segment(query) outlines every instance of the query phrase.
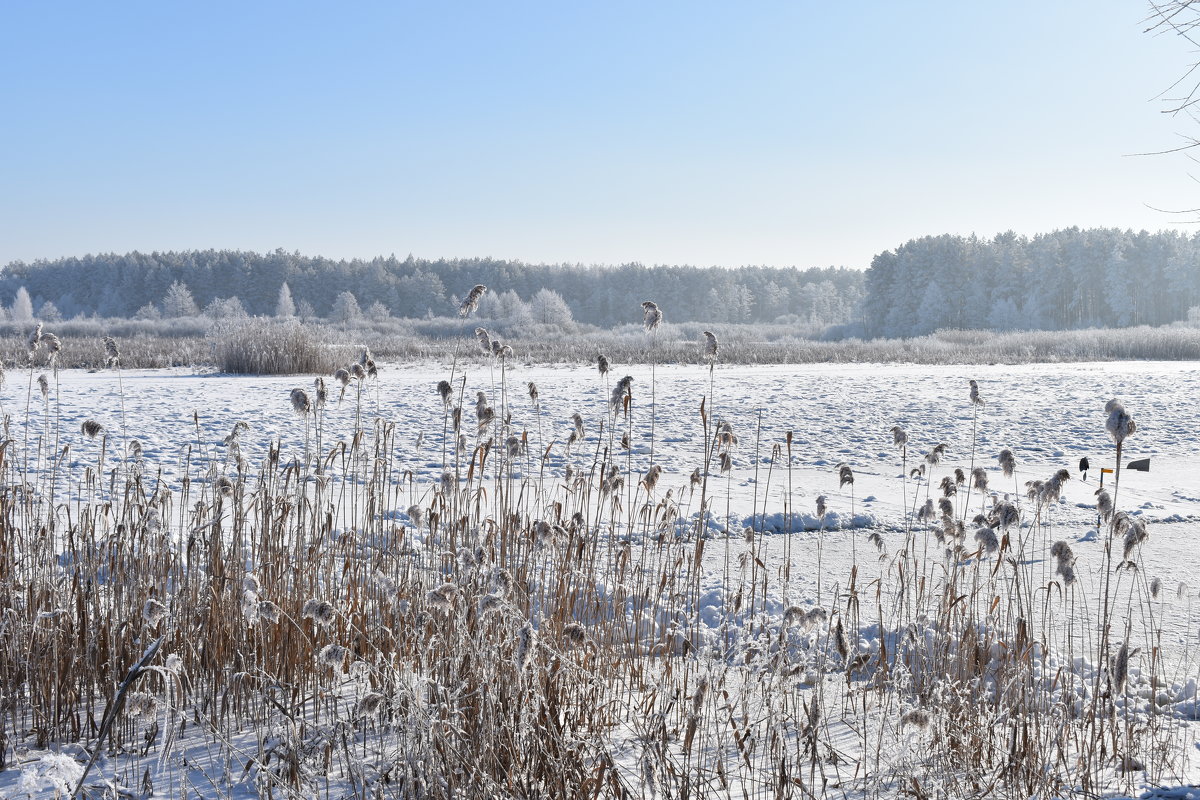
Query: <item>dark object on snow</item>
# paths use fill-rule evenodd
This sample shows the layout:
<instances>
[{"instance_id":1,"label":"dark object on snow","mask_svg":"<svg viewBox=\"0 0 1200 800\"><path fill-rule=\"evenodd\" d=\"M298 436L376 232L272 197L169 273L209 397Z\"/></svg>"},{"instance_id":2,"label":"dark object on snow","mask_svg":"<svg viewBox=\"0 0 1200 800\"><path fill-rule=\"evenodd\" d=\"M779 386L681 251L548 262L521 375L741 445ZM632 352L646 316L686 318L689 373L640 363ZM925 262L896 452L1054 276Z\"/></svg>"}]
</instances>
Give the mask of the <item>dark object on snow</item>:
<instances>
[{"instance_id":1,"label":"dark object on snow","mask_svg":"<svg viewBox=\"0 0 1200 800\"><path fill-rule=\"evenodd\" d=\"M1086 481L1086 474L1090 467L1089 461L1087 457L1082 457L1079 462L1079 472L1082 473L1082 480Z\"/></svg>"},{"instance_id":2,"label":"dark object on snow","mask_svg":"<svg viewBox=\"0 0 1200 800\"><path fill-rule=\"evenodd\" d=\"M1139 471L1148 472L1150 468L1150 458L1138 460L1127 463L1127 468L1132 470Z\"/></svg>"}]
</instances>

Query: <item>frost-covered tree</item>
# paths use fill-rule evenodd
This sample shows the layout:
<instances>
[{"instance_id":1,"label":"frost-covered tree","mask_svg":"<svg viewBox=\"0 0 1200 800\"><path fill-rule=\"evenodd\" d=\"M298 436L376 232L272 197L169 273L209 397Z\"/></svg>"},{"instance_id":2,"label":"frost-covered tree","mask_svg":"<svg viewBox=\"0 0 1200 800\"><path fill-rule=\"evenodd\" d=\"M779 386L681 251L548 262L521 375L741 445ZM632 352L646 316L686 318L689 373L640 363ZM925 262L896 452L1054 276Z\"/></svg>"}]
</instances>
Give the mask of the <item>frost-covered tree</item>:
<instances>
[{"instance_id":1,"label":"frost-covered tree","mask_svg":"<svg viewBox=\"0 0 1200 800\"><path fill-rule=\"evenodd\" d=\"M380 301L376 300L369 305L365 312L367 319L374 321L388 320L391 316L389 309Z\"/></svg>"},{"instance_id":2,"label":"frost-covered tree","mask_svg":"<svg viewBox=\"0 0 1200 800\"><path fill-rule=\"evenodd\" d=\"M302 321L310 321L316 318L316 313L312 304L307 299L302 299L297 303L296 314Z\"/></svg>"},{"instance_id":3,"label":"frost-covered tree","mask_svg":"<svg viewBox=\"0 0 1200 800\"><path fill-rule=\"evenodd\" d=\"M21 286L17 291L10 312L11 319L16 322L28 322L33 320L33 308L31 299L29 293L25 287Z\"/></svg>"},{"instance_id":4,"label":"frost-covered tree","mask_svg":"<svg viewBox=\"0 0 1200 800\"><path fill-rule=\"evenodd\" d=\"M288 284L285 281L280 288L275 309L275 317L288 318L295 316L296 310Z\"/></svg>"},{"instance_id":5,"label":"frost-covered tree","mask_svg":"<svg viewBox=\"0 0 1200 800\"><path fill-rule=\"evenodd\" d=\"M530 310L535 323L567 329L573 325L573 318L571 310L561 295L554 291L542 288L532 296L529 302Z\"/></svg>"},{"instance_id":6,"label":"frost-covered tree","mask_svg":"<svg viewBox=\"0 0 1200 800\"><path fill-rule=\"evenodd\" d=\"M243 318L248 316L239 298L235 297L225 298L215 298L205 308L204 313L212 319L230 319Z\"/></svg>"},{"instance_id":7,"label":"frost-covered tree","mask_svg":"<svg viewBox=\"0 0 1200 800\"><path fill-rule=\"evenodd\" d=\"M362 313L357 300L353 293L349 291L342 291L335 299L331 312L331 319L338 322L345 323L352 321L360 317Z\"/></svg>"},{"instance_id":8,"label":"frost-covered tree","mask_svg":"<svg viewBox=\"0 0 1200 800\"><path fill-rule=\"evenodd\" d=\"M169 287L163 300L163 312L165 317L180 317L195 316L199 314L199 310L190 291L186 285L176 280Z\"/></svg>"},{"instance_id":9,"label":"frost-covered tree","mask_svg":"<svg viewBox=\"0 0 1200 800\"><path fill-rule=\"evenodd\" d=\"M53 323L62 321L63 317L56 304L48 300L41 304L37 313L37 318L42 321Z\"/></svg>"},{"instance_id":10,"label":"frost-covered tree","mask_svg":"<svg viewBox=\"0 0 1200 800\"><path fill-rule=\"evenodd\" d=\"M161 319L162 315L158 308L152 303L146 303L135 312L134 319L143 320L157 320Z\"/></svg>"}]
</instances>

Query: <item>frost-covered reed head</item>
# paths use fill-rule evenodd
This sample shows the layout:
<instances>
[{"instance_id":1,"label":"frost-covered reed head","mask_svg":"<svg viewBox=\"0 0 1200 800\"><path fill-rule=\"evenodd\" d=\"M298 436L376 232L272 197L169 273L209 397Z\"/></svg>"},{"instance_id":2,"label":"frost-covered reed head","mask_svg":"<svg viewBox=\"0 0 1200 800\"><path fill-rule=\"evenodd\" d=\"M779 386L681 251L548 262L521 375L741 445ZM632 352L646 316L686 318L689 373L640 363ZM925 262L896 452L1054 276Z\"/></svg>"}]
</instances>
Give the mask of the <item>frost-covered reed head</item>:
<instances>
[{"instance_id":1,"label":"frost-covered reed head","mask_svg":"<svg viewBox=\"0 0 1200 800\"><path fill-rule=\"evenodd\" d=\"M475 312L478 308L479 302L488 289L485 285L475 285L461 302L458 309L459 316L464 318Z\"/></svg>"},{"instance_id":2,"label":"frost-covered reed head","mask_svg":"<svg viewBox=\"0 0 1200 800\"><path fill-rule=\"evenodd\" d=\"M336 617L336 609L330 602L313 598L306 601L302 607L301 614L302 618L312 619L315 624L320 627L328 627L333 623Z\"/></svg>"},{"instance_id":3,"label":"frost-covered reed head","mask_svg":"<svg viewBox=\"0 0 1200 800\"><path fill-rule=\"evenodd\" d=\"M485 353L490 354L493 352L493 342L489 332L484 327L475 327L475 336L480 346Z\"/></svg>"},{"instance_id":4,"label":"frost-covered reed head","mask_svg":"<svg viewBox=\"0 0 1200 800\"><path fill-rule=\"evenodd\" d=\"M942 459L948 447L945 443L939 443L927 453L924 458L927 463L932 466L938 465Z\"/></svg>"},{"instance_id":5,"label":"frost-covered reed head","mask_svg":"<svg viewBox=\"0 0 1200 800\"><path fill-rule=\"evenodd\" d=\"M104 336L103 343L105 348L106 362L106 366L113 367L119 366L121 355L115 339L109 336Z\"/></svg>"},{"instance_id":6,"label":"frost-covered reed head","mask_svg":"<svg viewBox=\"0 0 1200 800\"><path fill-rule=\"evenodd\" d=\"M43 335L43 324L39 321L27 337L27 348L31 358L41 343Z\"/></svg>"},{"instance_id":7,"label":"frost-covered reed head","mask_svg":"<svg viewBox=\"0 0 1200 800\"><path fill-rule=\"evenodd\" d=\"M1126 411L1122 403L1115 398L1106 403L1105 410L1108 415L1106 423L1106 429L1116 444L1121 445L1131 435L1136 432L1136 425L1133 419Z\"/></svg>"},{"instance_id":8,"label":"frost-covered reed head","mask_svg":"<svg viewBox=\"0 0 1200 800\"><path fill-rule=\"evenodd\" d=\"M999 547L999 542L993 529L986 526L982 526L977 529L974 535L975 540L979 543L981 551L990 554L995 553Z\"/></svg>"},{"instance_id":9,"label":"frost-covered reed head","mask_svg":"<svg viewBox=\"0 0 1200 800\"><path fill-rule=\"evenodd\" d=\"M529 381L527 384L528 393L532 403L536 406L538 404L539 396L538 388L535 382Z\"/></svg>"},{"instance_id":10,"label":"frost-covered reed head","mask_svg":"<svg viewBox=\"0 0 1200 800\"><path fill-rule=\"evenodd\" d=\"M597 358L597 367L600 374L602 376L606 375L610 370L610 363L608 358L603 354L599 354Z\"/></svg>"},{"instance_id":11,"label":"frost-covered reed head","mask_svg":"<svg viewBox=\"0 0 1200 800\"><path fill-rule=\"evenodd\" d=\"M307 392L299 387L291 389L290 399L293 410L298 414L302 415L306 415L311 411L312 405L311 400Z\"/></svg>"},{"instance_id":12,"label":"frost-covered reed head","mask_svg":"<svg viewBox=\"0 0 1200 800\"><path fill-rule=\"evenodd\" d=\"M47 376L44 373L38 376L37 381L40 392L45 400L48 398L49 390L49 381Z\"/></svg>"},{"instance_id":13,"label":"frost-covered reed head","mask_svg":"<svg viewBox=\"0 0 1200 800\"><path fill-rule=\"evenodd\" d=\"M1003 448L997 456L997 460L1005 477L1012 477L1015 471L1015 457L1011 449Z\"/></svg>"},{"instance_id":14,"label":"frost-covered reed head","mask_svg":"<svg viewBox=\"0 0 1200 800\"><path fill-rule=\"evenodd\" d=\"M986 493L988 489L988 476L986 470L982 467L974 467L972 470L972 482L977 491Z\"/></svg>"},{"instance_id":15,"label":"frost-covered reed head","mask_svg":"<svg viewBox=\"0 0 1200 800\"><path fill-rule=\"evenodd\" d=\"M969 382L970 391L969 392L969 398L972 405L979 406L984 405L984 401L980 395L978 385L976 381L972 379Z\"/></svg>"},{"instance_id":16,"label":"frost-covered reed head","mask_svg":"<svg viewBox=\"0 0 1200 800\"><path fill-rule=\"evenodd\" d=\"M103 425L94 420L88 419L81 424L81 432L90 439L94 439L105 433L105 429Z\"/></svg>"},{"instance_id":17,"label":"frost-covered reed head","mask_svg":"<svg viewBox=\"0 0 1200 800\"><path fill-rule=\"evenodd\" d=\"M651 332L657 329L663 321L663 314L655 302L649 301L645 301L641 304L643 309L643 319L645 330Z\"/></svg>"},{"instance_id":18,"label":"frost-covered reed head","mask_svg":"<svg viewBox=\"0 0 1200 800\"><path fill-rule=\"evenodd\" d=\"M620 379L612 391L610 399L610 407L613 412L622 410L627 398L631 398L631 386L633 378L627 375Z\"/></svg>"},{"instance_id":19,"label":"frost-covered reed head","mask_svg":"<svg viewBox=\"0 0 1200 800\"><path fill-rule=\"evenodd\" d=\"M899 425L894 425L891 430L894 446L899 449L905 449L908 441L908 436L904 429Z\"/></svg>"},{"instance_id":20,"label":"frost-covered reed head","mask_svg":"<svg viewBox=\"0 0 1200 800\"><path fill-rule=\"evenodd\" d=\"M348 370L344 368L338 368L334 374L334 378L343 388L347 386L351 380L351 376Z\"/></svg>"},{"instance_id":21,"label":"frost-covered reed head","mask_svg":"<svg viewBox=\"0 0 1200 800\"><path fill-rule=\"evenodd\" d=\"M839 463L836 468L838 470L839 478L839 488L840 488L848 484L853 486L854 482L854 474L851 468L846 463Z\"/></svg>"},{"instance_id":22,"label":"frost-covered reed head","mask_svg":"<svg viewBox=\"0 0 1200 800\"><path fill-rule=\"evenodd\" d=\"M1097 499L1096 505L1098 513L1103 521L1107 522L1112 516L1114 508L1110 494L1104 488L1096 490L1095 495Z\"/></svg>"},{"instance_id":23,"label":"frost-covered reed head","mask_svg":"<svg viewBox=\"0 0 1200 800\"><path fill-rule=\"evenodd\" d=\"M444 406L448 408L450 406L452 399L452 387L448 380L441 380L437 385L437 390Z\"/></svg>"},{"instance_id":24,"label":"frost-covered reed head","mask_svg":"<svg viewBox=\"0 0 1200 800\"><path fill-rule=\"evenodd\" d=\"M314 379L314 393L313 398L317 408L321 408L326 405L328 398L328 392L326 384L323 377L319 376Z\"/></svg>"},{"instance_id":25,"label":"frost-covered reed head","mask_svg":"<svg viewBox=\"0 0 1200 800\"><path fill-rule=\"evenodd\" d=\"M365 367L361 364L355 363L350 366L351 377L359 381L365 380L367 375Z\"/></svg>"},{"instance_id":26,"label":"frost-covered reed head","mask_svg":"<svg viewBox=\"0 0 1200 800\"><path fill-rule=\"evenodd\" d=\"M706 330L702 332L705 339L705 347L704 354L707 359L711 360L715 360L719 353L719 343L717 337L713 332Z\"/></svg>"}]
</instances>

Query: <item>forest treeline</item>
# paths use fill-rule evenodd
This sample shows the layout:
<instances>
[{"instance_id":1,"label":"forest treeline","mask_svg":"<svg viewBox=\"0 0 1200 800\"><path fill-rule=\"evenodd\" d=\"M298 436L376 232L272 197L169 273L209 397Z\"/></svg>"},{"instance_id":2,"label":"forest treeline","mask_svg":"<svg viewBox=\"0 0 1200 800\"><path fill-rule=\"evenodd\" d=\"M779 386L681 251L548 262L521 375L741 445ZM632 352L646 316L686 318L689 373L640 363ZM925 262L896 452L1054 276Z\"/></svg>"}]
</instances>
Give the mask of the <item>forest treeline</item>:
<instances>
[{"instance_id":1,"label":"forest treeline","mask_svg":"<svg viewBox=\"0 0 1200 800\"><path fill-rule=\"evenodd\" d=\"M486 258L432 260L390 257L367 260L336 260L277 250L266 254L239 251L211 250L181 252L110 254L8 264L0 275L0 301L11 310L21 287L27 289L34 316L47 317L41 311L48 301L53 315L117 317L176 316L199 310L216 316L277 314L283 285L296 315L337 319L352 314L417 318L455 315L460 298L477 282L489 286L487 316L498 318L527 313L557 313L561 322L562 308L556 301L525 309L542 289L564 300L572 321L605 326L640 320L640 302L653 298L664 308L670 321L740 322L791 321L828 325L850 319L862 300L863 272L844 268L808 269L745 267L733 269L629 264L613 267L570 265L534 265Z\"/></svg>"},{"instance_id":2,"label":"forest treeline","mask_svg":"<svg viewBox=\"0 0 1200 800\"><path fill-rule=\"evenodd\" d=\"M7 265L0 274L0 315L15 321L91 317L144 319L268 315L333 320L452 317L462 296L477 282L490 287L478 316L518 329L530 322L569 330L576 322L606 327L639 321L641 301L655 299L671 321L711 324L779 322L831 337L914 337L945 329L1052 330L1159 325L1200 316L1200 234L1073 228L1027 237L1008 232L989 239L948 235L919 238L876 256L866 272L843 268L810 269L745 267L535 265L487 258L337 260L277 250L269 254L222 250L94 255Z\"/></svg>"},{"instance_id":3,"label":"forest treeline","mask_svg":"<svg viewBox=\"0 0 1200 800\"><path fill-rule=\"evenodd\" d=\"M1049 330L1160 325L1188 318L1190 310L1200 304L1200 233L1189 237L1170 230L1156 233L1072 228L1027 238L1010 232L988 239L946 235L917 239L876 256L867 272L862 318L867 336L917 337L940 329Z\"/></svg>"}]
</instances>

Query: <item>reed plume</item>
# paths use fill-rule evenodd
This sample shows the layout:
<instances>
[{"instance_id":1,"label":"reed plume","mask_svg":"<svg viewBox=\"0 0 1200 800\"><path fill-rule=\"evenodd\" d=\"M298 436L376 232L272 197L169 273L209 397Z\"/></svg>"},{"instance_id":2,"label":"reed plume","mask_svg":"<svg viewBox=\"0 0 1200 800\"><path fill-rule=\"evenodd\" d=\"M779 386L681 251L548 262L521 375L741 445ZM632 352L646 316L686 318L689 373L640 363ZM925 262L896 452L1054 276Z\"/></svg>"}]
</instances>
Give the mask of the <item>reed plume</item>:
<instances>
[{"instance_id":1,"label":"reed plume","mask_svg":"<svg viewBox=\"0 0 1200 800\"><path fill-rule=\"evenodd\" d=\"M488 289L485 285L480 284L474 286L467 295L460 303L458 312L459 316L464 318L475 312L478 308L480 300Z\"/></svg>"},{"instance_id":2,"label":"reed plume","mask_svg":"<svg viewBox=\"0 0 1200 800\"><path fill-rule=\"evenodd\" d=\"M649 332L655 331L661 324L663 320L663 315L660 309L656 303L651 301L645 301L641 304L643 309L643 319L645 330Z\"/></svg>"}]
</instances>

